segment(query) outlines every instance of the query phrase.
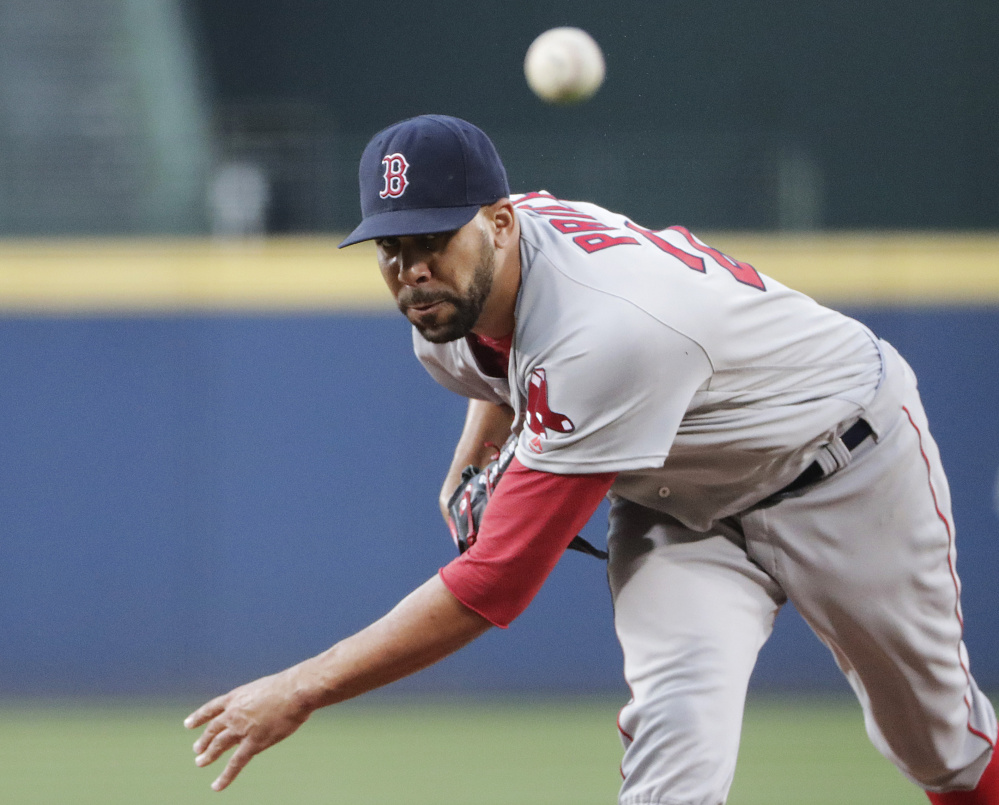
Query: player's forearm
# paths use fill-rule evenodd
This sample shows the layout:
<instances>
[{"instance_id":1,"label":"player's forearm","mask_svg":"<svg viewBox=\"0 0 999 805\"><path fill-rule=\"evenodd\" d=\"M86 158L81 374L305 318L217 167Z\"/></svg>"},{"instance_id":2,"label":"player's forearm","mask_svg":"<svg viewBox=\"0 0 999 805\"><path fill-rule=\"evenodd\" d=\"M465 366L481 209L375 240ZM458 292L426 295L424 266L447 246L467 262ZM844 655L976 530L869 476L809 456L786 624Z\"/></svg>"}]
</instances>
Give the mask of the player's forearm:
<instances>
[{"instance_id":1,"label":"player's forearm","mask_svg":"<svg viewBox=\"0 0 999 805\"><path fill-rule=\"evenodd\" d=\"M341 641L325 652L296 666L297 685L305 707L312 710L346 700L400 679L439 661L473 640L490 628L489 622L459 602L436 575L404 599L385 616L354 635Z\"/></svg>"},{"instance_id":2,"label":"player's forearm","mask_svg":"<svg viewBox=\"0 0 999 805\"><path fill-rule=\"evenodd\" d=\"M470 464L480 467L485 466L493 458L497 447L502 446L509 436L514 414L510 407L479 400L470 400L463 430L456 446L453 458L441 489L440 498L440 508L446 519L447 513L447 502L458 483L463 469Z\"/></svg>"}]
</instances>

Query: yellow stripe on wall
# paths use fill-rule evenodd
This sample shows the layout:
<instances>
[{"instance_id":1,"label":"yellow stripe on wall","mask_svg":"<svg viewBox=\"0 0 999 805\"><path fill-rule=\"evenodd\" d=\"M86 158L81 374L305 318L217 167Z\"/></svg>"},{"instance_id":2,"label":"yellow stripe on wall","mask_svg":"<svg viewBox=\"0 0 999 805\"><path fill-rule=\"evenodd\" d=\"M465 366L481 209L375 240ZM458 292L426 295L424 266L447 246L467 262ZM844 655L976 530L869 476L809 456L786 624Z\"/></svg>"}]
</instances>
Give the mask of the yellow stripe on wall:
<instances>
[{"instance_id":1,"label":"yellow stripe on wall","mask_svg":"<svg viewBox=\"0 0 999 805\"><path fill-rule=\"evenodd\" d=\"M201 240L0 241L0 310L8 312L156 312L225 310L246 311L318 311L336 309L379 309L392 307L392 301L377 268L374 249L369 243L338 251L335 239L276 238L250 242L220 242Z\"/></svg>"},{"instance_id":2,"label":"yellow stripe on wall","mask_svg":"<svg viewBox=\"0 0 999 805\"><path fill-rule=\"evenodd\" d=\"M221 242L205 240L94 240L0 241L0 311L9 313L44 312L69 313L211 311L307 311L392 309L392 302L377 269L373 246L367 243L338 251L336 238L274 238L253 242ZM999 235L946 234L846 234L782 237L747 234L705 233L703 240L782 282L828 303L886 305L999 304Z\"/></svg>"},{"instance_id":3,"label":"yellow stripe on wall","mask_svg":"<svg viewBox=\"0 0 999 805\"><path fill-rule=\"evenodd\" d=\"M974 304L993 304L999 302L999 236L955 233L922 234L847 234L783 237L748 235L716 236L719 248L784 283L828 303L887 305Z\"/></svg>"}]
</instances>

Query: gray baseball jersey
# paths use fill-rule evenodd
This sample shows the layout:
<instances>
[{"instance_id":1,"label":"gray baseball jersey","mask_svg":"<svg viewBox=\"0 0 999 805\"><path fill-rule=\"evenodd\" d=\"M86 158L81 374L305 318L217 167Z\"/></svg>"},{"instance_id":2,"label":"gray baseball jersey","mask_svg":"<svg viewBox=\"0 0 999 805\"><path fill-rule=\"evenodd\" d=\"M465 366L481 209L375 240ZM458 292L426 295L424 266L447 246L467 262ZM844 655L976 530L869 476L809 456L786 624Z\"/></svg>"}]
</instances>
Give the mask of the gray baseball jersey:
<instances>
[{"instance_id":1,"label":"gray baseball jersey","mask_svg":"<svg viewBox=\"0 0 999 805\"><path fill-rule=\"evenodd\" d=\"M833 439L840 424L858 415L872 397L880 375L880 355L873 336L862 325L712 249L681 227L650 233L621 216L587 203L558 201L545 194L514 197L521 226L522 277L508 379L489 377L481 371L465 340L435 346L413 332L416 355L439 382L464 396L511 404L524 424L516 457L529 468L562 474L618 471L614 493L672 515L694 529L705 530L713 521L741 511L788 483L811 461L817 446Z\"/></svg>"},{"instance_id":2,"label":"gray baseball jersey","mask_svg":"<svg viewBox=\"0 0 999 805\"><path fill-rule=\"evenodd\" d=\"M482 372L467 341L431 345L414 331L415 353L438 382L465 396L512 405L521 428L516 457L528 468L558 474L616 472L609 515L609 580L631 698L617 722L625 747L620 805L724 802L734 774L745 694L756 657L782 604L790 599L833 655L860 700L872 743L914 782L932 792L973 787L990 761L997 730L994 710L972 678L962 637L960 590L947 484L910 369L893 348L859 324L704 244L681 226L654 233L597 206L532 194L514 198L521 227L521 282L507 378ZM822 480L772 506L761 504L817 463ZM842 437L860 418L873 436L847 445Z\"/></svg>"}]
</instances>

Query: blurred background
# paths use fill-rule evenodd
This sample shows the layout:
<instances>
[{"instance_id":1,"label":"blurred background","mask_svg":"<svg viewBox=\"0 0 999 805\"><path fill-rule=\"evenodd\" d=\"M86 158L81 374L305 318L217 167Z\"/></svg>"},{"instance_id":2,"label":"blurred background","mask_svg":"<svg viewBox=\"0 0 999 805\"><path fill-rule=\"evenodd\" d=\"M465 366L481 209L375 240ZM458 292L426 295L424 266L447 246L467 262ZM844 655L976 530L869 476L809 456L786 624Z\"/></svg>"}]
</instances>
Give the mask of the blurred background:
<instances>
[{"instance_id":1,"label":"blurred background","mask_svg":"<svg viewBox=\"0 0 999 805\"><path fill-rule=\"evenodd\" d=\"M245 228L275 233L328 233L351 229L358 211L354 193L357 156L372 132L405 116L442 111L471 119L490 132L506 159L514 192L552 184L564 198L588 197L654 225L682 218L690 227L778 231L826 229L995 229L999 224L996 4L983 0L821 4L780 0L671 3L667 8L627 1L613 10L595 0L509 3L500 13L489 2L446 0L424 8L400 2L217 0L6 0L0 9L2 233L9 235L194 233ZM523 54L537 33L563 23L588 29L605 50L609 67L606 85L592 102L573 109L547 107L532 97L522 77Z\"/></svg>"},{"instance_id":2,"label":"blurred background","mask_svg":"<svg viewBox=\"0 0 999 805\"><path fill-rule=\"evenodd\" d=\"M116 696L139 698L207 696L315 653L380 615L453 556L435 501L465 406L432 382L411 355L408 327L389 302L366 246L337 252L337 239L357 223L356 163L371 134L398 119L427 111L464 116L489 132L504 157L514 192L540 189L602 203L653 229L682 223L716 246L864 321L898 346L915 367L952 484L971 668L987 690L999 690L999 627L994 580L999 563L999 73L999 6L991 0L820 3L785 0L642 3L445 0L429 5L381 0L1 0L0 5L0 631L0 699ZM412 693L597 694L626 699L602 566L586 556L568 555L530 610L512 626L398 687ZM559 24L586 28L605 50L608 79L594 99L578 107L548 107L530 94L522 74L523 54L539 32ZM825 650L788 606L761 657L753 692L843 693L847 688ZM591 541L603 543L602 512L586 530Z\"/></svg>"}]
</instances>

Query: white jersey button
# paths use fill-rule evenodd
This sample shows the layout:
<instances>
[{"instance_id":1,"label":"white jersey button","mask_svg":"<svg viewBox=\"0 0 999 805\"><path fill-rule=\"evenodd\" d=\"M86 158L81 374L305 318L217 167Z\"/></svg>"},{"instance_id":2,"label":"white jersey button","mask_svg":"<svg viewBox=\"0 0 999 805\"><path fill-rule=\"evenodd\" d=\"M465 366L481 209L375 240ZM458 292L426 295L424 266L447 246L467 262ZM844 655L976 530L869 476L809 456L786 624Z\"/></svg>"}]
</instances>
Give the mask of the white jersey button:
<instances>
[{"instance_id":1,"label":"white jersey button","mask_svg":"<svg viewBox=\"0 0 999 805\"><path fill-rule=\"evenodd\" d=\"M670 494L670 490L668 487L664 486L658 489L658 493L661 498L667 498Z\"/></svg>"}]
</instances>

